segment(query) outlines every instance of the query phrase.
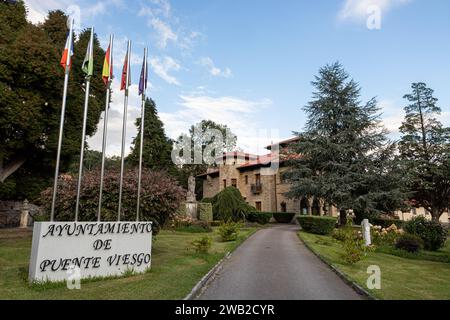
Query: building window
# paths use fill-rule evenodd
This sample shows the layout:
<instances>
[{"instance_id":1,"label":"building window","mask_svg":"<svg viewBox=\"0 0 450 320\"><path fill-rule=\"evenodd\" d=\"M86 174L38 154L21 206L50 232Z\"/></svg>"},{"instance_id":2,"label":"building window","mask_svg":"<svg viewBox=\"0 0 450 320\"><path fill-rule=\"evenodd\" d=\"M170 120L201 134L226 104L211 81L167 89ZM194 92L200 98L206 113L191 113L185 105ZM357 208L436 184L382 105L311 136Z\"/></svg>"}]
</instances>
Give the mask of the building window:
<instances>
[{"instance_id":1,"label":"building window","mask_svg":"<svg viewBox=\"0 0 450 320\"><path fill-rule=\"evenodd\" d=\"M256 177L256 185L259 185L257 186L261 185L261 175L260 174L256 174L255 179Z\"/></svg>"},{"instance_id":2,"label":"building window","mask_svg":"<svg viewBox=\"0 0 450 320\"><path fill-rule=\"evenodd\" d=\"M237 188L237 179L232 179L231 181L231 185L236 188Z\"/></svg>"},{"instance_id":3,"label":"building window","mask_svg":"<svg viewBox=\"0 0 450 320\"><path fill-rule=\"evenodd\" d=\"M284 202L282 202L281 205L281 212L286 213L287 211L287 204Z\"/></svg>"},{"instance_id":4,"label":"building window","mask_svg":"<svg viewBox=\"0 0 450 320\"><path fill-rule=\"evenodd\" d=\"M412 213L413 215L417 215L417 209L416 208L412 208Z\"/></svg>"},{"instance_id":5,"label":"building window","mask_svg":"<svg viewBox=\"0 0 450 320\"><path fill-rule=\"evenodd\" d=\"M248 185L249 181L248 176L247 174L245 177L245 184Z\"/></svg>"},{"instance_id":6,"label":"building window","mask_svg":"<svg viewBox=\"0 0 450 320\"><path fill-rule=\"evenodd\" d=\"M256 208L258 212L261 212L262 210L262 202L256 202Z\"/></svg>"},{"instance_id":7,"label":"building window","mask_svg":"<svg viewBox=\"0 0 450 320\"><path fill-rule=\"evenodd\" d=\"M225 179L224 178L223 183L224 189L228 188L227 187L227 180Z\"/></svg>"}]
</instances>

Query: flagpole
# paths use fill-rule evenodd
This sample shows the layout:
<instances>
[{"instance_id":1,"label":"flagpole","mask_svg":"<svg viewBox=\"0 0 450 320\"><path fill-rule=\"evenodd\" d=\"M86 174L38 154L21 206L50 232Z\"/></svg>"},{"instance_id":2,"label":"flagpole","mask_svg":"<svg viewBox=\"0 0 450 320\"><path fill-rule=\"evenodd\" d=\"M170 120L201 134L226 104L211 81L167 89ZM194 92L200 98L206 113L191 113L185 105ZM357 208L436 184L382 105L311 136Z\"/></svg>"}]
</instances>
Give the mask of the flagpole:
<instances>
[{"instance_id":1,"label":"flagpole","mask_svg":"<svg viewBox=\"0 0 450 320\"><path fill-rule=\"evenodd\" d=\"M73 28L74 21L72 18L70 26L68 46L68 54L66 62L65 71L65 75L63 96L61 112L60 124L57 154L55 173L52 200L51 212L50 221L53 222L55 217L55 212L56 202L58 183L60 163L62 145L63 137L64 125L66 105L68 86L70 71L71 54L72 50Z\"/></svg>"},{"instance_id":2,"label":"flagpole","mask_svg":"<svg viewBox=\"0 0 450 320\"><path fill-rule=\"evenodd\" d=\"M123 123L122 136L121 159L120 184L119 189L118 217L118 221L121 221L122 204L123 186L124 171L125 161L125 151L126 133L127 119L128 101L130 73L130 68L131 46L131 42L129 39L128 43L127 58L127 70L125 88L124 106Z\"/></svg>"},{"instance_id":3,"label":"flagpole","mask_svg":"<svg viewBox=\"0 0 450 320\"><path fill-rule=\"evenodd\" d=\"M85 142L86 136L86 132L88 112L89 99L90 85L90 81L91 75L88 73L86 77L86 87L85 100L83 121L82 138L79 169L77 191L76 205L75 216L75 222L78 222L79 218L79 209L81 190L84 162ZM92 27L91 32L91 36L89 44L89 59L92 59L93 45L93 41L94 27Z\"/></svg>"},{"instance_id":4,"label":"flagpole","mask_svg":"<svg viewBox=\"0 0 450 320\"><path fill-rule=\"evenodd\" d=\"M106 152L107 134L108 123L109 111L110 100L111 86L112 78L111 80L111 73L108 80L106 96L106 105L104 115L103 141L102 144L102 160L101 167L100 190L99 196L98 217L98 222L102 221L101 220L101 216L102 202L104 183L105 165ZM110 46L109 65L110 71L112 67L113 44L114 38L112 34L110 37Z\"/></svg>"},{"instance_id":5,"label":"flagpole","mask_svg":"<svg viewBox=\"0 0 450 320\"><path fill-rule=\"evenodd\" d=\"M143 81L142 97L141 118L140 146L139 168L138 185L137 208L136 222L139 222L140 218L141 191L142 185L141 183L142 179L143 155L144 137L145 115L146 92L147 62L147 47L144 50L144 65L143 72L144 72L142 81Z\"/></svg>"}]
</instances>

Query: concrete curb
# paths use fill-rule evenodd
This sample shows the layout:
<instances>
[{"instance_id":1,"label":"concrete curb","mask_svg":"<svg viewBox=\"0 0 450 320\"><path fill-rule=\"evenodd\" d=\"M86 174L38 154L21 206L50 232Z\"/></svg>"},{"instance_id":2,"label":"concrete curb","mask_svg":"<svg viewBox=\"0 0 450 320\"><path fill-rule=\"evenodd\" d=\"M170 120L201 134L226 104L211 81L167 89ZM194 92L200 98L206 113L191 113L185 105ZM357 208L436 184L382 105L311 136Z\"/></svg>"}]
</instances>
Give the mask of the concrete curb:
<instances>
[{"instance_id":1,"label":"concrete curb","mask_svg":"<svg viewBox=\"0 0 450 320\"><path fill-rule=\"evenodd\" d=\"M379 300L374 296L355 282L355 281L351 280L346 274L342 272L330 263L323 256L318 253L303 240L299 234L299 238L304 245L316 256L324 263L336 274L348 285L355 291L359 294L369 299L370 300Z\"/></svg>"},{"instance_id":2,"label":"concrete curb","mask_svg":"<svg viewBox=\"0 0 450 320\"><path fill-rule=\"evenodd\" d=\"M262 229L258 229L251 234L241 243L235 248L233 252L229 252L198 282L192 290L183 300L195 300L202 292L206 287L210 280L214 279L219 272L222 268L225 262L231 258L234 251L235 251L244 243L259 231Z\"/></svg>"}]
</instances>

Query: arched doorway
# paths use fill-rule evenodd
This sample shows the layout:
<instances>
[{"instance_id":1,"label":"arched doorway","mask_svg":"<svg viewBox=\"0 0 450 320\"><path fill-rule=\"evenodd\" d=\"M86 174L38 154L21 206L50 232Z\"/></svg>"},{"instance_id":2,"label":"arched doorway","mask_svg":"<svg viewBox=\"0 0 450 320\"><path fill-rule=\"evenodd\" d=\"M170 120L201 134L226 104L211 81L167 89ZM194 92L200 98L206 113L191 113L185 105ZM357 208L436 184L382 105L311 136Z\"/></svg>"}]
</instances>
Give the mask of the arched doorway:
<instances>
[{"instance_id":1,"label":"arched doorway","mask_svg":"<svg viewBox=\"0 0 450 320\"><path fill-rule=\"evenodd\" d=\"M308 200L306 198L302 198L302 200L300 202L300 213L303 215L308 215Z\"/></svg>"}]
</instances>

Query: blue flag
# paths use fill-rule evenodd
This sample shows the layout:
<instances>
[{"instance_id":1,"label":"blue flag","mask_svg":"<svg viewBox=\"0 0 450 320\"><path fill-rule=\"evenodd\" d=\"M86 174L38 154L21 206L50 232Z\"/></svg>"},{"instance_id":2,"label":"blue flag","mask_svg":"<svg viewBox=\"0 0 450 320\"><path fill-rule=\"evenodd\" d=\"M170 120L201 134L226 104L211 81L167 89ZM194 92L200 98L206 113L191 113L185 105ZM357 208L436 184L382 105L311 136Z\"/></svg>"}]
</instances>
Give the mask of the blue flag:
<instances>
[{"instance_id":1,"label":"blue flag","mask_svg":"<svg viewBox=\"0 0 450 320\"><path fill-rule=\"evenodd\" d=\"M144 57L144 59L141 72L139 86L139 95L143 95L145 92L147 88L147 85L148 71L146 57Z\"/></svg>"}]
</instances>

